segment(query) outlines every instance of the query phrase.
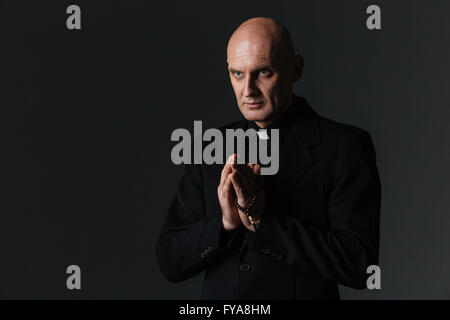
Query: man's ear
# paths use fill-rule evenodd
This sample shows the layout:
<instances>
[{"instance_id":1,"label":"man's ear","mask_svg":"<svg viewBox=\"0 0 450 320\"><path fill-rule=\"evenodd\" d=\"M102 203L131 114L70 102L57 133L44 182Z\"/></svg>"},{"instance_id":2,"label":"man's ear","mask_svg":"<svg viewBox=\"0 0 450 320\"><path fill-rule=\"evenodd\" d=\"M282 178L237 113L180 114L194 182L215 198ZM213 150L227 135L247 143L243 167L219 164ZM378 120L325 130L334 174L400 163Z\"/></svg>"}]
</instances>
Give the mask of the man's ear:
<instances>
[{"instance_id":1,"label":"man's ear","mask_svg":"<svg viewBox=\"0 0 450 320\"><path fill-rule=\"evenodd\" d=\"M297 54L294 58L294 71L293 82L296 82L301 76L303 72L304 61L302 56L299 54Z\"/></svg>"}]
</instances>

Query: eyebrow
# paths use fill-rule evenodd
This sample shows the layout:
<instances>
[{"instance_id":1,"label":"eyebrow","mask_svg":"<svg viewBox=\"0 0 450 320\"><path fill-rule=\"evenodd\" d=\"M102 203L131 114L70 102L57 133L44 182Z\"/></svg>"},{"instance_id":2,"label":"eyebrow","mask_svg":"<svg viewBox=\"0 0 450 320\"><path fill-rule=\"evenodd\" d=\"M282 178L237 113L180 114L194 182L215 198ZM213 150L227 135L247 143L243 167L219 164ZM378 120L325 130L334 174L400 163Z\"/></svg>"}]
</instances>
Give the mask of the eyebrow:
<instances>
[{"instance_id":1,"label":"eyebrow","mask_svg":"<svg viewBox=\"0 0 450 320\"><path fill-rule=\"evenodd\" d=\"M258 66L258 67L253 70L256 71L263 69L274 69L269 65L265 64L265 65ZM228 71L231 72L243 72L229 67L228 67Z\"/></svg>"}]
</instances>

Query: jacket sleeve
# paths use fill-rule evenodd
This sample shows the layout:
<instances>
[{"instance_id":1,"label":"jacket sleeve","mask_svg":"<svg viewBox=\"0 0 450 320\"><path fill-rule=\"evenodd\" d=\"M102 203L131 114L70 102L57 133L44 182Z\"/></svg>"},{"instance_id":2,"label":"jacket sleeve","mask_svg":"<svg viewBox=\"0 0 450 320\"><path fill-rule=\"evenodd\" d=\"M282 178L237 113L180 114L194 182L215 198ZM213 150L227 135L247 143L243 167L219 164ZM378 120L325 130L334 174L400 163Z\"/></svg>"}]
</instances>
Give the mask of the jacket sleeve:
<instances>
[{"instance_id":1,"label":"jacket sleeve","mask_svg":"<svg viewBox=\"0 0 450 320\"><path fill-rule=\"evenodd\" d=\"M176 195L171 204L161 233L158 238L156 250L159 266L166 279L172 282L181 281L198 274L215 261L220 254L228 249L236 232L227 232L222 227L221 213L211 213L207 215L205 206L202 171L200 165L186 165L184 175L180 181Z\"/></svg>"},{"instance_id":2,"label":"jacket sleeve","mask_svg":"<svg viewBox=\"0 0 450 320\"><path fill-rule=\"evenodd\" d=\"M359 289L365 288L367 276L366 270L369 265L378 263L379 233L379 227L381 196L381 186L377 168L375 151L369 134L362 129L356 135L340 144L337 155L333 189L330 196L328 206L328 212L331 223L329 230L320 229L304 223L292 214L277 215L272 212L266 212L253 239L252 250L271 255L281 263L301 269L305 272L317 273L331 281L340 284Z\"/></svg>"}]
</instances>

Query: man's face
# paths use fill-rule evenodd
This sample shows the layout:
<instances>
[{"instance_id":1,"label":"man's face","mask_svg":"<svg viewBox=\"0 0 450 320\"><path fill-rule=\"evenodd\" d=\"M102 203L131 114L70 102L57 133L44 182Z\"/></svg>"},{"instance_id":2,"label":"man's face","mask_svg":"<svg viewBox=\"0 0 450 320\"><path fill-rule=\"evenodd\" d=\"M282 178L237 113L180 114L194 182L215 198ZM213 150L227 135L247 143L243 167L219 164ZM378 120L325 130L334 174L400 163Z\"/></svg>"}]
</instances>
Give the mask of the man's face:
<instances>
[{"instance_id":1,"label":"man's face","mask_svg":"<svg viewBox=\"0 0 450 320\"><path fill-rule=\"evenodd\" d=\"M291 100L292 96L293 73L291 67L289 69L290 61L283 61L274 53L274 49L269 40L264 38L258 39L253 39L246 38L242 39L238 39L229 45L228 52L228 68L231 81L236 97L238 105L244 117L248 120L257 122L259 126L264 127L274 120L287 107Z\"/></svg>"}]
</instances>

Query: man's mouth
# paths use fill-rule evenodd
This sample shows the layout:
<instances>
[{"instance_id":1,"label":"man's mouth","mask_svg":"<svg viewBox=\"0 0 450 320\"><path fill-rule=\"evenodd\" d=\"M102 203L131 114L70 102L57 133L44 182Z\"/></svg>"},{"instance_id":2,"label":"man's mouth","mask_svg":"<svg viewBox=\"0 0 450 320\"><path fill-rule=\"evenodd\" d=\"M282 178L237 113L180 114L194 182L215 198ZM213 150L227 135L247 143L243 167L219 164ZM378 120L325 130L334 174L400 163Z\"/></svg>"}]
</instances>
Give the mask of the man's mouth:
<instances>
[{"instance_id":1,"label":"man's mouth","mask_svg":"<svg viewBox=\"0 0 450 320\"><path fill-rule=\"evenodd\" d=\"M245 103L249 109L256 109L260 108L263 104L262 102L247 102Z\"/></svg>"}]
</instances>

